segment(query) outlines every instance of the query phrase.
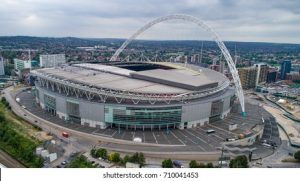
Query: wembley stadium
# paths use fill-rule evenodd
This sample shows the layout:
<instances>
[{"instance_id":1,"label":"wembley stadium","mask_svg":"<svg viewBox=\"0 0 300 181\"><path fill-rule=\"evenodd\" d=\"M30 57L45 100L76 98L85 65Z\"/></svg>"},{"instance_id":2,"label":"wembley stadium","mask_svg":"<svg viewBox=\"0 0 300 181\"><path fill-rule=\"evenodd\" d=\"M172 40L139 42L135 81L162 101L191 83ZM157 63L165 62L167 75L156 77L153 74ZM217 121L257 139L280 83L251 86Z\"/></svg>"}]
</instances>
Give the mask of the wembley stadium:
<instances>
[{"instance_id":1,"label":"wembley stadium","mask_svg":"<svg viewBox=\"0 0 300 181\"><path fill-rule=\"evenodd\" d=\"M60 118L63 121L80 124L86 126L104 129L107 127L120 127L128 129L150 129L175 128L181 129L190 128L203 125L212 121L223 119L229 113L235 99L235 88L230 86L230 81L222 74L212 70L197 66L188 64L171 63L161 62L110 62L106 63L98 64L89 63L66 65L60 67L32 70L31 74L35 77L36 99L41 108Z\"/></svg>"}]
</instances>

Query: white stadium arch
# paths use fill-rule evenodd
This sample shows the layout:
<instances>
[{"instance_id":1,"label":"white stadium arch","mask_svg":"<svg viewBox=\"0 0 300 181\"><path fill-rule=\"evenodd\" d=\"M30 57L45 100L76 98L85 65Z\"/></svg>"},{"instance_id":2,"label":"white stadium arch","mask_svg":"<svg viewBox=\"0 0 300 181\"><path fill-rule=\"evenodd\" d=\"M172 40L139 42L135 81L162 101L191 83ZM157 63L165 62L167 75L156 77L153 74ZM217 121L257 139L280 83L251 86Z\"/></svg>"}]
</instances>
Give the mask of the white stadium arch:
<instances>
[{"instance_id":1,"label":"white stadium arch","mask_svg":"<svg viewBox=\"0 0 300 181\"><path fill-rule=\"evenodd\" d=\"M217 44L221 51L227 63L233 78L236 90L237 95L242 109L243 115L246 115L244 101L244 96L239 76L233 60L228 50L216 32L210 28L207 24L201 20L193 16L182 14L172 14L174 15L169 15L157 18L157 19L151 21L142 27L137 31L128 39L124 42L121 46L114 54L111 58L110 61L116 61L121 52L126 48L128 44L132 42L135 39L141 34L153 26L159 23L170 20L181 20L194 23L205 30L206 31L211 34L212 38Z\"/></svg>"}]
</instances>

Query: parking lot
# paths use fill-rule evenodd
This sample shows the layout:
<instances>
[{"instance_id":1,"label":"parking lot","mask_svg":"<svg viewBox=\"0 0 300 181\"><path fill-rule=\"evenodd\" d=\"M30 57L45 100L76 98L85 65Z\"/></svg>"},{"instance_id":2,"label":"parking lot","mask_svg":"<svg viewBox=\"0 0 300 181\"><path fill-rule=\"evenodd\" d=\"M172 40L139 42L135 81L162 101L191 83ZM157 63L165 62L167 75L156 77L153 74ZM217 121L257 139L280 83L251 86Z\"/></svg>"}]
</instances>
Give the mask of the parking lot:
<instances>
[{"instance_id":1,"label":"parking lot","mask_svg":"<svg viewBox=\"0 0 300 181\"><path fill-rule=\"evenodd\" d=\"M274 117L270 117L269 119L265 119L265 125L263 134L262 139L263 140L267 140L264 142L271 143L276 143L274 144L279 145L281 144L281 140L279 135L279 131L278 128L277 123Z\"/></svg>"},{"instance_id":2,"label":"parking lot","mask_svg":"<svg viewBox=\"0 0 300 181\"><path fill-rule=\"evenodd\" d=\"M246 104L246 109L248 114L247 117L242 117L238 110L239 108L234 109L226 119L199 127L181 130L177 129L161 130L144 130L146 131L138 130L130 130L114 128L101 129L88 127L77 124L64 121L42 109L36 104L34 96L29 92L25 91L18 94L17 97L20 98L20 105L25 106L28 111L46 120L65 127L75 130L96 135L131 141L136 137L141 138L143 142L155 144L179 146L196 146L198 151L206 152L215 151L221 147L221 143L225 141L228 138L236 138L241 133L252 128L253 126L262 122L261 115L265 115L269 116L261 107L248 104ZM238 129L232 132L228 131L228 126L233 123L238 124ZM278 129L277 132L272 129L266 128L267 131L264 135L267 139L269 131L274 136L278 135ZM213 129L216 133L209 134L205 133L209 129ZM266 123L267 126L272 125L272 121Z\"/></svg>"}]
</instances>

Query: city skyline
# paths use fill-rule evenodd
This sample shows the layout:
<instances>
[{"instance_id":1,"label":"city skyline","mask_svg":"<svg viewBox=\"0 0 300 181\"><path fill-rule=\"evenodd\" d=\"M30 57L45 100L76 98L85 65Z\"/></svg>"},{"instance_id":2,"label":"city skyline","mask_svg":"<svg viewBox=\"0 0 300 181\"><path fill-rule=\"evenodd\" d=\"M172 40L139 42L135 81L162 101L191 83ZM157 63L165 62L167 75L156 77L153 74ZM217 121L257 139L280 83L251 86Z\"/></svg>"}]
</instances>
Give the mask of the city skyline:
<instances>
[{"instance_id":1,"label":"city skyline","mask_svg":"<svg viewBox=\"0 0 300 181\"><path fill-rule=\"evenodd\" d=\"M296 36L300 29L299 21L300 13L299 9L300 3L292 0L288 1L279 0L270 2L264 1L241 1L237 2L229 0L223 1L207 1L203 0L197 1L192 0L182 1L172 1L172 7L169 2L155 0L134 2L114 0L109 2L103 1L78 1L74 2L66 1L59 1L43 2L36 0L4 0L0 6L0 27L1 25L0 36L7 36L21 35L32 36L55 37L65 37L69 36L85 38L127 38L139 28L148 22L159 16L164 16L170 14L188 14L194 16L203 20L217 32L221 36L224 41L265 42L292 43L300 44L300 39ZM184 23L177 21L173 21L152 28L138 39L149 39L166 40L175 39L198 40L210 40L209 35L194 25ZM156 4L160 4L159 8Z\"/></svg>"}]
</instances>

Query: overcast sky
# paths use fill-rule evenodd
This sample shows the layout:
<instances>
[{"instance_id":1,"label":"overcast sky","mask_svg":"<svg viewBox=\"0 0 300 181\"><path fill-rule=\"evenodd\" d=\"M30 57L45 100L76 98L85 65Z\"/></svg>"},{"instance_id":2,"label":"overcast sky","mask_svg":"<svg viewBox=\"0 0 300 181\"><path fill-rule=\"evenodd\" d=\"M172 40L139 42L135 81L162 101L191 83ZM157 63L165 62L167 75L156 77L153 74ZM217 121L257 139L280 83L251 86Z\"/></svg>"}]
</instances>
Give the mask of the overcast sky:
<instances>
[{"instance_id":1,"label":"overcast sky","mask_svg":"<svg viewBox=\"0 0 300 181\"><path fill-rule=\"evenodd\" d=\"M127 38L139 28L148 22L158 17L170 14L188 14L194 16L203 20L217 32L223 40L236 41L282 42L291 43L300 43L300 0L0 0L0 36L21 35L56 37L72 36L77 37L106 38ZM170 21L153 27L138 38L145 39L193 39L198 40L203 39L210 40L209 35L201 29L190 23L186 23L179 21Z\"/></svg>"}]
</instances>

